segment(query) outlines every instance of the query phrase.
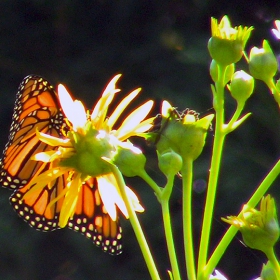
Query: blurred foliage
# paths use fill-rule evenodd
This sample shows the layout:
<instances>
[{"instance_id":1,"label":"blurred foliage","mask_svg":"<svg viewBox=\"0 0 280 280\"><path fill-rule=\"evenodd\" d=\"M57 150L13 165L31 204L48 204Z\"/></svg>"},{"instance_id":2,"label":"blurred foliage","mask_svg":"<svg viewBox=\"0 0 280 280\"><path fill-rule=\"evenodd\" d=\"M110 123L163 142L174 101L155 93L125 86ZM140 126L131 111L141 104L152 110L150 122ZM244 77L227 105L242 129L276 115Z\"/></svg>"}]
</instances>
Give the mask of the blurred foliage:
<instances>
[{"instance_id":1,"label":"blurred foliage","mask_svg":"<svg viewBox=\"0 0 280 280\"><path fill-rule=\"evenodd\" d=\"M139 86L143 87L142 100L152 98L158 102L153 113L158 113L162 99L166 99L181 110L187 107L197 110L203 115L212 110L210 85L211 81L208 70L210 59L207 50L207 42L210 37L210 16L220 18L227 13L234 25L253 25L255 29L249 44L260 46L262 39L269 39L276 53L280 51L279 42L273 41L270 31L274 20L280 18L280 1L250 1L156 0L128 0L110 1L106 0L84 1L2 0L0 4L0 82L1 86L0 107L2 136L0 144L2 149L6 142L17 88L21 80L29 74L40 74L55 84L59 82L65 83L75 97L84 101L90 109L106 84L114 74L121 72L123 76L119 84L126 92ZM16 215L8 202L9 190L0 189L0 279L10 280L23 279L57 280L104 279L150 279L140 251L129 223L123 220L124 253L116 257L108 256L82 236L69 230L62 230L44 234L33 230ZM254 114L229 139L226 146L216 207L212 242L214 247L227 227L219 217L237 213L280 154L279 112L275 102L264 85L258 81L254 94L247 104L247 110ZM163 237L160 209L156 198L144 183L135 178L126 182L134 187L146 209L145 213L139 215L161 273L163 279L168 279L166 270L170 268ZM249 279L258 274L265 259L262 255L245 247L236 239L217 268L231 279ZM203 183L207 180L212 139L210 132L206 149L195 165L195 185L200 186L194 196L194 206L197 211L197 219L194 226L198 236L204 201ZM178 235L176 241L179 254L183 256L181 240L181 191L178 186L174 191L171 208L173 216L174 233ZM164 182L164 177L158 172L155 159L148 160L148 172L160 182ZM280 207L279 179L271 190ZM150 156L154 156L153 149L139 142ZM229 110L233 104L229 96Z\"/></svg>"}]
</instances>

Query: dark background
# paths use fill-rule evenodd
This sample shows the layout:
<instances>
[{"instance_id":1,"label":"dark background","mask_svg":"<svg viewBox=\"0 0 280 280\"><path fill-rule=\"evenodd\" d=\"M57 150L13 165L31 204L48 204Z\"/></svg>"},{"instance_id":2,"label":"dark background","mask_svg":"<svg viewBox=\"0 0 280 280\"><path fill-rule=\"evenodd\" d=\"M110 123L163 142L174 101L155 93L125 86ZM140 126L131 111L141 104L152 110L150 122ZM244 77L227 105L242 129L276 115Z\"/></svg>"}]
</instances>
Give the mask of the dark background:
<instances>
[{"instance_id":1,"label":"dark background","mask_svg":"<svg viewBox=\"0 0 280 280\"><path fill-rule=\"evenodd\" d=\"M17 88L21 80L29 74L40 74L54 84L61 82L66 84L75 97L84 101L89 108L93 106L109 79L118 73L124 73L119 84L124 93L141 86L143 91L136 104L150 98L156 99L154 114L158 112L162 100L166 99L181 110L187 107L200 111L202 116L212 112L210 85L211 81L208 71L210 60L207 49L207 42L210 37L210 16L220 18L227 13L234 25L253 25L255 29L247 49L254 45L260 46L263 38L269 39L276 55L280 49L270 32L274 20L280 18L280 1L205 1L201 0L185 1L144 0L96 1L23 1L1 0L0 5L0 99L1 137L0 144L2 149L6 143ZM9 203L10 190L0 189L0 279L11 280L20 279L61 280L100 279L150 279L134 234L128 221L122 220L124 251L122 255L114 257L107 255L81 235L66 229L48 233L38 232L31 228L16 215ZM221 216L237 213L279 157L279 111L267 89L261 82L257 82L255 93L247 103L246 112L252 111L252 116L235 132L229 136L226 144L219 186L211 246L212 250L228 226L220 221ZM156 199L149 187L139 179L127 179L127 184L134 187L147 211L139 215L163 280L168 278L166 270L170 268L163 235L160 208ZM242 245L239 234L231 245L217 268L231 279L252 279L258 277L265 256ZM180 180L177 179L171 203L175 241L184 275L183 263L181 213L182 209ZM207 180L213 132L210 132L204 153L195 163L195 186L201 186ZM195 241L197 246L201 223L200 218L203 211L205 192L194 192L194 218ZM165 178L157 171L156 161L149 159L147 167L148 172L163 186ZM270 190L280 204L279 179ZM140 143L151 159L154 150ZM229 117L234 107L234 101L228 98Z\"/></svg>"}]
</instances>

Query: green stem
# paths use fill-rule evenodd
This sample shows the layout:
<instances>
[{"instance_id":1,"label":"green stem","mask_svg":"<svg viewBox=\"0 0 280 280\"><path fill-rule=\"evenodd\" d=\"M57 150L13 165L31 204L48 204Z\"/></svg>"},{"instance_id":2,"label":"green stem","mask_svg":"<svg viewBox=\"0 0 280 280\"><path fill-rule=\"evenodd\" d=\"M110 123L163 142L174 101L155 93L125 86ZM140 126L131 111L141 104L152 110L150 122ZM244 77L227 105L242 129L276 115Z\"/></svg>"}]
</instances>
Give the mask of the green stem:
<instances>
[{"instance_id":1,"label":"green stem","mask_svg":"<svg viewBox=\"0 0 280 280\"><path fill-rule=\"evenodd\" d=\"M232 226L230 226L230 227L225 234L219 243L208 262L204 270L204 275L210 275L213 271L217 265L220 259L224 253L226 249L234 237L237 232L238 231L236 227ZM266 177L264 179L250 199L247 204L248 206L253 208L256 206L280 173L280 160L278 160L278 161L270 171ZM242 215L240 213L238 216Z\"/></svg>"},{"instance_id":2,"label":"green stem","mask_svg":"<svg viewBox=\"0 0 280 280\"><path fill-rule=\"evenodd\" d=\"M244 107L245 103L238 102L237 105L237 107L234 114L229 122L225 127L225 133L227 134L233 130L234 129L235 129L234 125L237 120L241 114Z\"/></svg>"},{"instance_id":3,"label":"green stem","mask_svg":"<svg viewBox=\"0 0 280 280\"><path fill-rule=\"evenodd\" d=\"M173 279L176 280L180 280L181 278L176 254L175 249L173 237L171 221L170 216L169 204L169 200L171 192L170 193L165 195L164 192L166 188L170 188L172 190L174 180L170 180L172 181L169 183L173 184L169 186L166 186L163 192L163 194L161 202L162 207L162 211L164 226L165 233L167 245L172 271Z\"/></svg>"},{"instance_id":4,"label":"green stem","mask_svg":"<svg viewBox=\"0 0 280 280\"><path fill-rule=\"evenodd\" d=\"M266 82L266 83L275 99L275 100L278 104L280 107L280 93L277 89L275 84L273 78L272 79Z\"/></svg>"},{"instance_id":5,"label":"green stem","mask_svg":"<svg viewBox=\"0 0 280 280\"><path fill-rule=\"evenodd\" d=\"M128 211L130 221L134 231L140 247L147 266L152 279L155 280L160 280L160 278L150 251L140 224L131 204L131 202L128 197L125 189L126 187L122 174L116 166L112 165L112 171L114 174L121 191L122 197L125 203L126 207Z\"/></svg>"},{"instance_id":6,"label":"green stem","mask_svg":"<svg viewBox=\"0 0 280 280\"><path fill-rule=\"evenodd\" d=\"M273 247L271 247L271 248L265 252L268 259L272 265L274 269L275 274L277 278L277 280L280 280L280 268L279 263L275 254Z\"/></svg>"},{"instance_id":7,"label":"green stem","mask_svg":"<svg viewBox=\"0 0 280 280\"><path fill-rule=\"evenodd\" d=\"M208 252L209 242L213 216L213 212L215 201L216 196L217 182L219 173L221 157L224 143L225 135L220 133L216 133L215 138L213 150L213 154L210 173L207 196L206 201L203 220L201 239L199 250L198 268L198 272L199 278L197 279L204 279L203 276Z\"/></svg>"},{"instance_id":8,"label":"green stem","mask_svg":"<svg viewBox=\"0 0 280 280\"><path fill-rule=\"evenodd\" d=\"M193 238L192 223L192 196L193 174L193 159L188 159L184 161L183 166L181 171L183 183L183 223L184 245L186 267L188 279L192 279L192 280L196 279L195 265L194 252Z\"/></svg>"},{"instance_id":9,"label":"green stem","mask_svg":"<svg viewBox=\"0 0 280 280\"><path fill-rule=\"evenodd\" d=\"M225 71L226 67L219 66L219 78L217 83L215 87L216 89L213 104L216 111L216 128L214 140L210 171L207 194L205 207L204 212L203 220L201 237L200 242L198 262L198 279L205 279L207 276L204 271L205 269L207 259L209 244L210 235L213 217L213 211L215 202L216 194L217 184L220 168L221 159L224 143L225 137L226 135L223 130L224 118L224 79Z\"/></svg>"},{"instance_id":10,"label":"green stem","mask_svg":"<svg viewBox=\"0 0 280 280\"><path fill-rule=\"evenodd\" d=\"M175 249L173 236L170 216L169 205L169 201L173 186L174 180L174 176L172 176L172 179L169 179L167 184L164 189L160 188L148 174L147 174L145 170L140 172L139 177L140 177L150 186L151 186L155 193L158 199L161 203L162 208L162 212L164 227L166 238L167 245L172 271L173 279L176 280L180 280L181 278L176 254Z\"/></svg>"},{"instance_id":11,"label":"green stem","mask_svg":"<svg viewBox=\"0 0 280 280\"><path fill-rule=\"evenodd\" d=\"M138 175L141 178L150 186L151 186L155 193L157 197L160 197L162 192L162 190L151 177L147 174L145 170L141 170Z\"/></svg>"}]
</instances>

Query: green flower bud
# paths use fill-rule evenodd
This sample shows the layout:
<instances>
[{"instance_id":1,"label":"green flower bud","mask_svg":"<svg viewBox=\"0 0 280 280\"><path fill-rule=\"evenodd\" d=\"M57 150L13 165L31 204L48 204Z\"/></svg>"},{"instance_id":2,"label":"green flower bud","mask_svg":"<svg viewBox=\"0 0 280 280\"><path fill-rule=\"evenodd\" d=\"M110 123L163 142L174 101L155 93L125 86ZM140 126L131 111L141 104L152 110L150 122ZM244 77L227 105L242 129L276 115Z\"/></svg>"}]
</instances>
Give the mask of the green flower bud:
<instances>
[{"instance_id":1,"label":"green flower bud","mask_svg":"<svg viewBox=\"0 0 280 280\"><path fill-rule=\"evenodd\" d=\"M182 113L177 112L167 101L164 101L162 108L162 120L161 127L157 134L156 140L156 144L158 152L161 153L170 149L181 156L183 160L186 158L190 158L194 160L199 156L202 151L203 147L205 143L205 138L209 127L214 116L213 114L205 117L203 119L197 120L196 116L193 111L186 111Z\"/></svg>"},{"instance_id":2,"label":"green flower bud","mask_svg":"<svg viewBox=\"0 0 280 280\"><path fill-rule=\"evenodd\" d=\"M218 64L223 65L229 65L235 63L241 59L247 41L253 28L251 27L240 27L242 26L232 28L229 20L227 16L224 16L219 24L215 18L211 18L211 24L212 36L208 43L208 48L211 56Z\"/></svg>"},{"instance_id":3,"label":"green flower bud","mask_svg":"<svg viewBox=\"0 0 280 280\"><path fill-rule=\"evenodd\" d=\"M279 227L276 212L276 208L275 204L274 199L267 195L261 202L260 211L256 210L245 205L243 209L241 217L237 217L231 216L226 219L223 218L224 221L238 227L242 234L243 239L245 244L249 247L253 249L257 249L263 251L265 254L271 250L275 244L279 237Z\"/></svg>"},{"instance_id":4,"label":"green flower bud","mask_svg":"<svg viewBox=\"0 0 280 280\"><path fill-rule=\"evenodd\" d=\"M245 227L240 228L244 242L247 246L253 249L257 249L263 251L265 254L268 249L269 248L273 247L279 237L279 227L277 221L274 219L271 220L266 222L267 223L262 225L256 224L255 225L255 220L259 219L260 212L255 212L253 213L249 213L252 215L246 215L247 222L251 224L251 228Z\"/></svg>"},{"instance_id":5,"label":"green flower bud","mask_svg":"<svg viewBox=\"0 0 280 280\"><path fill-rule=\"evenodd\" d=\"M255 79L259 79L263 81L268 84L275 75L277 71L278 67L278 65L277 60L270 47L269 43L265 40L263 42L263 48L261 48L253 47L250 52L249 61L249 69L251 74Z\"/></svg>"},{"instance_id":6,"label":"green flower bud","mask_svg":"<svg viewBox=\"0 0 280 280\"><path fill-rule=\"evenodd\" d=\"M210 75L213 81L216 82L218 81L218 65L217 63L213 58L210 65Z\"/></svg>"},{"instance_id":7,"label":"green flower bud","mask_svg":"<svg viewBox=\"0 0 280 280\"><path fill-rule=\"evenodd\" d=\"M215 37L211 37L209 41L208 42L208 49L211 56L218 64L225 65L230 65L230 64L238 62L242 57L243 53L243 46L242 42L238 41L234 41Z\"/></svg>"},{"instance_id":8,"label":"green flower bud","mask_svg":"<svg viewBox=\"0 0 280 280\"><path fill-rule=\"evenodd\" d=\"M160 154L158 151L158 158L159 162L158 164L160 169L166 176L166 177L170 176L174 176L181 170L182 166L182 159L180 155L176 153L171 149L170 149Z\"/></svg>"},{"instance_id":9,"label":"green flower bud","mask_svg":"<svg viewBox=\"0 0 280 280\"><path fill-rule=\"evenodd\" d=\"M262 268L261 276L261 280L277 280L277 276L276 275L273 267L271 263L270 262L269 260L266 265L265 263Z\"/></svg>"},{"instance_id":10,"label":"green flower bud","mask_svg":"<svg viewBox=\"0 0 280 280\"><path fill-rule=\"evenodd\" d=\"M237 100L237 102L244 102L250 97L253 92L254 86L254 78L242 70L240 71L235 72L232 78L231 83L229 87L229 89L233 98Z\"/></svg>"},{"instance_id":11,"label":"green flower bud","mask_svg":"<svg viewBox=\"0 0 280 280\"><path fill-rule=\"evenodd\" d=\"M113 158L113 160L114 164L118 167L122 174L128 177L130 177L139 176L144 169L145 167L146 162L146 158L143 154L141 150L134 146L129 142L122 142L117 146L117 150Z\"/></svg>"},{"instance_id":12,"label":"green flower bud","mask_svg":"<svg viewBox=\"0 0 280 280\"><path fill-rule=\"evenodd\" d=\"M231 80L235 70L235 64L231 64L227 66L225 73L224 81L224 85L225 85Z\"/></svg>"},{"instance_id":13,"label":"green flower bud","mask_svg":"<svg viewBox=\"0 0 280 280\"><path fill-rule=\"evenodd\" d=\"M217 62L213 59L210 65L210 74L213 81L216 82L218 81L218 66ZM224 85L226 85L231 79L235 69L235 64L231 64L227 66L225 73L224 81Z\"/></svg>"}]
</instances>

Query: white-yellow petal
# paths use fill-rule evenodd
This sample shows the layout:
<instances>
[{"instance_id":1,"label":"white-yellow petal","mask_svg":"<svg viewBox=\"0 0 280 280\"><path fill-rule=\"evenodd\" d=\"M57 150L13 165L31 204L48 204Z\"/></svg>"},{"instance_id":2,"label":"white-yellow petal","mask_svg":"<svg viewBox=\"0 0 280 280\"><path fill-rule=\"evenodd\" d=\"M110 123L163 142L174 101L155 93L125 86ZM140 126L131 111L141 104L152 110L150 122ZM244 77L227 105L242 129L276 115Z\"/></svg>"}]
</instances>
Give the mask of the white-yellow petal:
<instances>
[{"instance_id":1,"label":"white-yellow petal","mask_svg":"<svg viewBox=\"0 0 280 280\"><path fill-rule=\"evenodd\" d=\"M277 39L280 39L280 21L279 20L275 20L275 23L276 29L272 29L272 33L274 34Z\"/></svg>"},{"instance_id":2,"label":"white-yellow petal","mask_svg":"<svg viewBox=\"0 0 280 280\"><path fill-rule=\"evenodd\" d=\"M78 100L73 101L72 97L70 95L66 89L62 84L58 84L58 93L61 105L62 108L67 118L72 124L75 131L78 129L76 128L82 127L84 126L87 120L85 109L82 103Z\"/></svg>"},{"instance_id":3,"label":"white-yellow petal","mask_svg":"<svg viewBox=\"0 0 280 280\"><path fill-rule=\"evenodd\" d=\"M129 217L128 216L127 210L121 196L117 190L117 188L116 190L117 184L115 179L112 175L109 175L100 177L97 178L98 184L98 189L102 200L107 211L111 218L111 219L115 221L117 217L116 206L118 206L118 207L125 216L125 217Z\"/></svg>"},{"instance_id":4,"label":"white-yellow petal","mask_svg":"<svg viewBox=\"0 0 280 280\"><path fill-rule=\"evenodd\" d=\"M44 172L38 176L33 178L32 179L29 183L30 186L33 185L31 189L24 194L23 199L34 193L39 190L42 190L47 184L51 182L65 173L66 173L69 168L57 167L55 167Z\"/></svg>"},{"instance_id":5,"label":"white-yellow petal","mask_svg":"<svg viewBox=\"0 0 280 280\"><path fill-rule=\"evenodd\" d=\"M91 115L91 119L97 129L99 129L104 120L105 120L108 108L114 97L115 93L119 92L121 90L117 89L116 90L116 85L115 85L118 79L120 78L121 74L114 76L113 78L109 83L105 89L101 97L94 108L92 113Z\"/></svg>"},{"instance_id":6,"label":"white-yellow petal","mask_svg":"<svg viewBox=\"0 0 280 280\"><path fill-rule=\"evenodd\" d=\"M145 103L132 112L123 122L119 129L117 131L117 136L120 140L121 137L123 140L123 135L127 134L129 132L134 131L135 127L137 127L140 122L147 116L151 109L153 105L153 101L151 100L150 100Z\"/></svg>"},{"instance_id":7,"label":"white-yellow petal","mask_svg":"<svg viewBox=\"0 0 280 280\"><path fill-rule=\"evenodd\" d=\"M59 226L62 228L66 226L69 220L73 215L75 211L76 205L81 187L82 183L80 179L80 173L75 173L76 176L75 176L73 180L69 182L67 187L68 189L65 196L62 206L59 218Z\"/></svg>"},{"instance_id":8,"label":"white-yellow petal","mask_svg":"<svg viewBox=\"0 0 280 280\"><path fill-rule=\"evenodd\" d=\"M72 114L72 110L73 102L74 102L72 98L66 89L64 85L60 84L58 86L58 94L61 106L67 118L72 122L71 118Z\"/></svg>"},{"instance_id":9,"label":"white-yellow petal","mask_svg":"<svg viewBox=\"0 0 280 280\"><path fill-rule=\"evenodd\" d=\"M76 131L77 131L78 128L83 128L85 125L87 121L87 117L86 112L84 106L81 101L77 100L75 100L73 104L73 109L72 114L73 112L73 118L71 122L73 126L73 130Z\"/></svg>"},{"instance_id":10,"label":"white-yellow petal","mask_svg":"<svg viewBox=\"0 0 280 280\"><path fill-rule=\"evenodd\" d=\"M106 96L107 94L115 91L116 89L116 83L119 79L121 76L121 74L118 74L114 76L110 81L106 87L102 95L102 96Z\"/></svg>"},{"instance_id":11,"label":"white-yellow petal","mask_svg":"<svg viewBox=\"0 0 280 280\"><path fill-rule=\"evenodd\" d=\"M112 128L115 123L124 110L129 104L138 94L141 90L141 88L139 88L133 91L121 101L112 114L109 118L107 123L110 128Z\"/></svg>"},{"instance_id":12,"label":"white-yellow petal","mask_svg":"<svg viewBox=\"0 0 280 280\"><path fill-rule=\"evenodd\" d=\"M140 212L144 212L144 209L139 202L138 198L134 192L128 187L126 185L126 192L129 199L132 205L134 211Z\"/></svg>"},{"instance_id":13,"label":"white-yellow petal","mask_svg":"<svg viewBox=\"0 0 280 280\"><path fill-rule=\"evenodd\" d=\"M161 113L162 117L164 118L168 118L170 116L170 112L171 112L173 108L168 101L164 100L162 104Z\"/></svg>"},{"instance_id":14,"label":"white-yellow petal","mask_svg":"<svg viewBox=\"0 0 280 280\"><path fill-rule=\"evenodd\" d=\"M70 141L70 139L64 139L52 136L51 135L40 132L37 130L36 129L36 134L40 141L41 141L51 146L58 146L71 147L72 145Z\"/></svg>"},{"instance_id":15,"label":"white-yellow petal","mask_svg":"<svg viewBox=\"0 0 280 280\"><path fill-rule=\"evenodd\" d=\"M147 131L153 127L153 123L154 117L146 120L137 125L133 130L129 131L126 132L128 133L125 133L120 137L117 138L121 141L123 141L129 138L129 137L136 136L142 137L141 134Z\"/></svg>"},{"instance_id":16,"label":"white-yellow petal","mask_svg":"<svg viewBox=\"0 0 280 280\"><path fill-rule=\"evenodd\" d=\"M153 122L155 118L153 117L148 119L147 119L139 124L140 125L136 126L134 131L137 133L140 133L148 131L149 129L153 127Z\"/></svg>"},{"instance_id":17,"label":"white-yellow petal","mask_svg":"<svg viewBox=\"0 0 280 280\"><path fill-rule=\"evenodd\" d=\"M51 161L50 159L55 155L57 151L53 151L53 150L51 151L41 152L34 155L29 159L39 161L45 162L49 162Z\"/></svg>"}]
</instances>

